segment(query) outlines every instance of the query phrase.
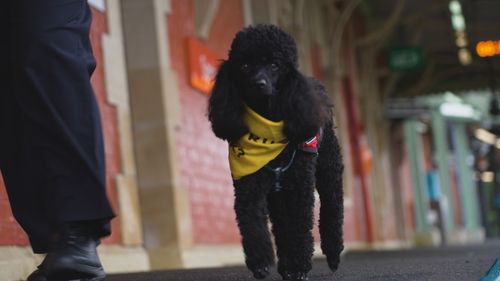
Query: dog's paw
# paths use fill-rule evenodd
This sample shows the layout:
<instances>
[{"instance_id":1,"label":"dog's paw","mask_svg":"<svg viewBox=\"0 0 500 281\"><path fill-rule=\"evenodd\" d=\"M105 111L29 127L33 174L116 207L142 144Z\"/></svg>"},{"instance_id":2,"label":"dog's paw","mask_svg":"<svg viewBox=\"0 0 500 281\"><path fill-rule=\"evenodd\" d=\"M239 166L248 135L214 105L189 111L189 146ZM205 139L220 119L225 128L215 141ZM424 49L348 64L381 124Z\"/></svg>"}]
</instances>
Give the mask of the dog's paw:
<instances>
[{"instance_id":1,"label":"dog's paw","mask_svg":"<svg viewBox=\"0 0 500 281\"><path fill-rule=\"evenodd\" d=\"M254 278L259 279L263 279L269 275L269 268L267 267L261 267L263 268L258 268L252 271L253 273Z\"/></svg>"},{"instance_id":2,"label":"dog's paw","mask_svg":"<svg viewBox=\"0 0 500 281\"><path fill-rule=\"evenodd\" d=\"M309 280L307 276L307 273L301 272L289 273L291 272L286 272L282 274L282 277L284 281L305 281Z\"/></svg>"},{"instance_id":3,"label":"dog's paw","mask_svg":"<svg viewBox=\"0 0 500 281\"><path fill-rule=\"evenodd\" d=\"M327 262L329 267L332 271L333 272L335 272L338 268L340 262L340 258L339 257L335 257L333 258L327 258Z\"/></svg>"},{"instance_id":4,"label":"dog's paw","mask_svg":"<svg viewBox=\"0 0 500 281\"><path fill-rule=\"evenodd\" d=\"M279 272L281 276L283 281L289 281L291 277L291 276L290 272L286 271L284 272Z\"/></svg>"}]
</instances>

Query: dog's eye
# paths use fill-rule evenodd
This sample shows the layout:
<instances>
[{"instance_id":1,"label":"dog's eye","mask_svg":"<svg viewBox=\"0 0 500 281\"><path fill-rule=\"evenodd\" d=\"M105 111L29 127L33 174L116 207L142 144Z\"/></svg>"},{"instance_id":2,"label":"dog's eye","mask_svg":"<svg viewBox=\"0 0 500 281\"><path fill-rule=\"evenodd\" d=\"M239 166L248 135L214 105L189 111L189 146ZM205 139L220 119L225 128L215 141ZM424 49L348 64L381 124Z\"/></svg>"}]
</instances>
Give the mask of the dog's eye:
<instances>
[{"instance_id":1,"label":"dog's eye","mask_svg":"<svg viewBox=\"0 0 500 281\"><path fill-rule=\"evenodd\" d=\"M274 71L278 71L279 69L278 65L273 63L272 65L271 63L271 70Z\"/></svg>"},{"instance_id":2,"label":"dog's eye","mask_svg":"<svg viewBox=\"0 0 500 281\"><path fill-rule=\"evenodd\" d=\"M240 69L243 71L247 71L249 69L249 65L245 63L241 65Z\"/></svg>"}]
</instances>

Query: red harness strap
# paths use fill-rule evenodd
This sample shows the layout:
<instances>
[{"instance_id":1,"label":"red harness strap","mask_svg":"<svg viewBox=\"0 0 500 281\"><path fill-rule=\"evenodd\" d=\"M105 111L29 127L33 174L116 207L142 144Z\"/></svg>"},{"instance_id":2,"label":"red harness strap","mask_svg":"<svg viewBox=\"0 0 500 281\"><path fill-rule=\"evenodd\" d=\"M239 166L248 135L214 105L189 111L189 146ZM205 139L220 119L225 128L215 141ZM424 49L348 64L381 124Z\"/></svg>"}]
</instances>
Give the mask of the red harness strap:
<instances>
[{"instance_id":1,"label":"red harness strap","mask_svg":"<svg viewBox=\"0 0 500 281\"><path fill-rule=\"evenodd\" d=\"M314 137L313 137L310 139L299 145L298 149L304 151L304 152L315 153L317 154L322 137L323 133L323 129L321 127L319 131Z\"/></svg>"}]
</instances>

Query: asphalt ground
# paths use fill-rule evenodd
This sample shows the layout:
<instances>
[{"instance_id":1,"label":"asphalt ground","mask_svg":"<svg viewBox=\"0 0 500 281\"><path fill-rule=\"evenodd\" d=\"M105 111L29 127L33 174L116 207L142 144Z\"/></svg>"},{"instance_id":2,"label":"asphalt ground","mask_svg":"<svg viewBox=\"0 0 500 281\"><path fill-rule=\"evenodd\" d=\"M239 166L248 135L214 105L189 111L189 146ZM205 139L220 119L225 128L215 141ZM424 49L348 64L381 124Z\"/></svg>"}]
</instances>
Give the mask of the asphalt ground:
<instances>
[{"instance_id":1,"label":"asphalt ground","mask_svg":"<svg viewBox=\"0 0 500 281\"><path fill-rule=\"evenodd\" d=\"M339 270L334 274L330 273L324 259L316 259L309 275L309 281L398 281L404 280L419 281L477 281L482 278L500 255L500 240L495 240L479 245L430 248L421 248L408 250L380 251L352 251L344 255ZM154 272L111 275L105 280L110 281L168 281L172 280L187 281L249 281L254 280L248 270L243 267L227 267L223 268L160 271ZM276 281L281 280L280 276L274 271L265 281Z\"/></svg>"}]
</instances>

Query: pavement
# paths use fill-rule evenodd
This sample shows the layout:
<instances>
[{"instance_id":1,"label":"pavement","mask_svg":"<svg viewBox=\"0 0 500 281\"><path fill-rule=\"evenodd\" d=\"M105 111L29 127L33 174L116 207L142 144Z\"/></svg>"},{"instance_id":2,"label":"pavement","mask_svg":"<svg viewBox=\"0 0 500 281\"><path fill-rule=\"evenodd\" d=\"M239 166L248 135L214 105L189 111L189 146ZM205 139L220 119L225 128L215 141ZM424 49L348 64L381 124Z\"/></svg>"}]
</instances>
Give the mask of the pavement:
<instances>
[{"instance_id":1,"label":"pavement","mask_svg":"<svg viewBox=\"0 0 500 281\"><path fill-rule=\"evenodd\" d=\"M413 281L478 281L484 276L500 255L500 240L496 240L477 245L430 248L422 248L407 250L375 251L352 251L344 255L338 271L333 274L328 270L325 259L316 259L309 275L309 281L400 281L404 280ZM243 267L227 267L223 268L214 268L183 270L176 270L111 275L105 280L110 281L210 281L249 281L254 280L248 270ZM278 281L282 278L274 271L265 281ZM500 280L500 276L497 277L490 280Z\"/></svg>"}]
</instances>

